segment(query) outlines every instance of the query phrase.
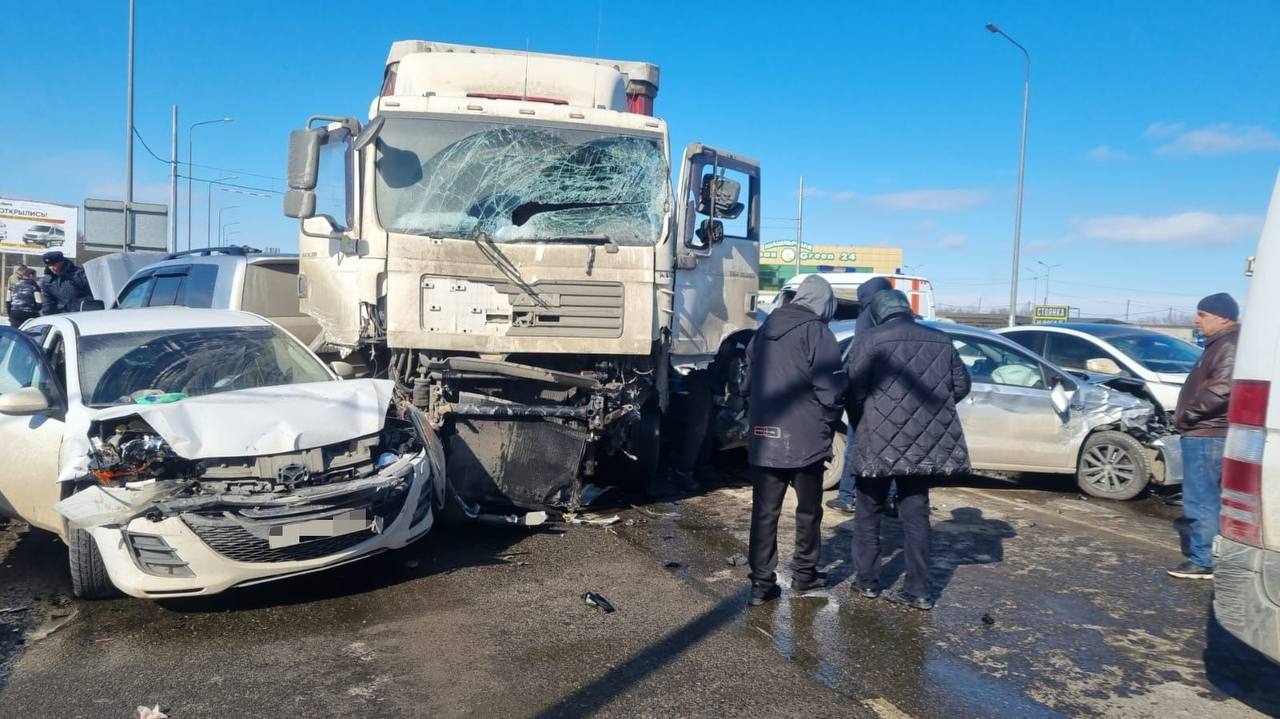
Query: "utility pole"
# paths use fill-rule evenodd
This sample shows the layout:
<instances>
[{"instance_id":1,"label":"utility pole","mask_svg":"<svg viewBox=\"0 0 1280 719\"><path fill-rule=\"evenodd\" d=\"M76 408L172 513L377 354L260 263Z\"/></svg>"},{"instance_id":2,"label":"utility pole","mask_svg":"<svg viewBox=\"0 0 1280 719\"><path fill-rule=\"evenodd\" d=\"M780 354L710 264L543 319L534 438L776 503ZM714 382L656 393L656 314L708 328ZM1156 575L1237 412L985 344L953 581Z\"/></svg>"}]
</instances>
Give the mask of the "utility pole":
<instances>
[{"instance_id":1,"label":"utility pole","mask_svg":"<svg viewBox=\"0 0 1280 719\"><path fill-rule=\"evenodd\" d=\"M801 272L802 238L803 214L804 198L804 178L800 175L799 182L799 189L798 210L796 236L795 272L798 276Z\"/></svg>"},{"instance_id":2,"label":"utility pole","mask_svg":"<svg viewBox=\"0 0 1280 719\"><path fill-rule=\"evenodd\" d=\"M178 140L178 120L179 108L175 103L172 107L171 116L171 147L170 170L170 194L168 251L174 254L178 250L177 227L178 229L177 204L178 188L177 184L178 176L178 158L177 154Z\"/></svg>"},{"instance_id":3,"label":"utility pole","mask_svg":"<svg viewBox=\"0 0 1280 719\"><path fill-rule=\"evenodd\" d=\"M1038 264L1042 265L1045 269L1045 291L1043 304L1048 305L1049 303L1049 285L1052 269L1061 266L1061 263L1050 265L1042 261L1037 261Z\"/></svg>"},{"instance_id":4,"label":"utility pole","mask_svg":"<svg viewBox=\"0 0 1280 719\"><path fill-rule=\"evenodd\" d=\"M133 160L134 66L135 32L135 0L129 0L129 17L127 63L126 134L125 182L122 209L124 224L123 251L128 253L131 243L131 227L130 214L133 195Z\"/></svg>"},{"instance_id":5,"label":"utility pole","mask_svg":"<svg viewBox=\"0 0 1280 719\"><path fill-rule=\"evenodd\" d=\"M1126 301L1125 322L1128 323L1130 319L1130 308L1131 300L1127 299Z\"/></svg>"}]
</instances>

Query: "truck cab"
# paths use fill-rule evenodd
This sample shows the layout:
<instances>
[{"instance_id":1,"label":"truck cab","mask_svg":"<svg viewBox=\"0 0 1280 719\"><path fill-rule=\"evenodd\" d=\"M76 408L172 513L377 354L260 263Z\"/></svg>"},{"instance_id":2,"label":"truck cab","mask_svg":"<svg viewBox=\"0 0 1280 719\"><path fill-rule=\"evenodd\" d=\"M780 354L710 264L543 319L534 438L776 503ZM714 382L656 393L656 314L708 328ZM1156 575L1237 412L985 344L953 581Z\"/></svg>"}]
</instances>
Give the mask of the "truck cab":
<instances>
[{"instance_id":1,"label":"truck cab","mask_svg":"<svg viewBox=\"0 0 1280 719\"><path fill-rule=\"evenodd\" d=\"M548 477L592 477L600 463L623 457L650 472L656 465L656 429L670 397L670 373L706 368L731 336L755 328L760 210L760 165L747 157L694 142L679 157L682 179L673 191L668 126L653 114L660 74L653 64L481 48L425 41L393 43L367 123L345 117L314 116L291 136L285 213L301 220L299 290L302 308L323 326L319 349L368 355L370 367L384 367L426 422L445 434L459 491L480 503L544 509L575 503L563 478L547 485L511 487L504 468L515 461Z\"/></svg>"}]
</instances>

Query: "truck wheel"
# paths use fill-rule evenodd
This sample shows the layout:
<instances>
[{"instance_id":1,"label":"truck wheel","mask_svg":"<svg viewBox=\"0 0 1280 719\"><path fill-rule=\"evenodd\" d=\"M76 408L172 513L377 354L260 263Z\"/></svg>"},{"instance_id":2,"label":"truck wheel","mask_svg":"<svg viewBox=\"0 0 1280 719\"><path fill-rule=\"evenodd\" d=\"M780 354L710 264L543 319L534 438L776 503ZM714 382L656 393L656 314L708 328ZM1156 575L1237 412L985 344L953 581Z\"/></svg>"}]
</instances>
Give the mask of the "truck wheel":
<instances>
[{"instance_id":1,"label":"truck wheel","mask_svg":"<svg viewBox=\"0 0 1280 719\"><path fill-rule=\"evenodd\" d=\"M823 491L830 490L836 488L842 479L845 469L846 451L846 432L838 429L833 436L832 448L833 456L826 464L823 480Z\"/></svg>"},{"instance_id":2,"label":"truck wheel","mask_svg":"<svg viewBox=\"0 0 1280 719\"><path fill-rule=\"evenodd\" d=\"M119 592L110 580L97 545L87 530L73 528L68 531L67 541L69 566L72 583L72 591L74 596L81 599L105 599L118 596Z\"/></svg>"},{"instance_id":3,"label":"truck wheel","mask_svg":"<svg viewBox=\"0 0 1280 719\"><path fill-rule=\"evenodd\" d=\"M1138 441L1129 435L1118 431L1103 431L1091 435L1086 441L1081 451L1076 475L1079 488L1087 494L1097 497L1118 500L1126 500L1135 497L1145 489L1151 477L1151 466L1146 451Z\"/></svg>"}]
</instances>

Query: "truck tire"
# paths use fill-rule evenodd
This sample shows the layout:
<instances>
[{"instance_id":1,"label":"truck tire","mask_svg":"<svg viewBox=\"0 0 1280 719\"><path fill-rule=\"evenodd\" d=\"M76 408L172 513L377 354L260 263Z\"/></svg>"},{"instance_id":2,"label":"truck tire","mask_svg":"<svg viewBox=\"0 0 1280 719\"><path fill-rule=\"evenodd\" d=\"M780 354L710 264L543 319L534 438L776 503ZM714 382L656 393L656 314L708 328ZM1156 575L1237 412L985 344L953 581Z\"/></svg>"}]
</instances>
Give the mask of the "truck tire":
<instances>
[{"instance_id":1,"label":"truck tire","mask_svg":"<svg viewBox=\"0 0 1280 719\"><path fill-rule=\"evenodd\" d=\"M836 488L842 479L845 470L846 452L846 431L838 428L833 435L832 450L833 454L831 459L827 461L823 478L823 491L830 490Z\"/></svg>"},{"instance_id":2,"label":"truck tire","mask_svg":"<svg viewBox=\"0 0 1280 719\"><path fill-rule=\"evenodd\" d=\"M82 599L105 599L118 596L119 592L110 580L97 545L87 530L73 528L68 530L67 539L69 567L72 583L72 590L74 597Z\"/></svg>"},{"instance_id":3,"label":"truck tire","mask_svg":"<svg viewBox=\"0 0 1280 719\"><path fill-rule=\"evenodd\" d=\"M1078 486L1085 493L1096 497L1117 500L1133 499L1147 487L1151 476L1150 460L1144 447L1130 435L1117 431L1101 431L1090 436L1081 449L1076 472Z\"/></svg>"}]
</instances>

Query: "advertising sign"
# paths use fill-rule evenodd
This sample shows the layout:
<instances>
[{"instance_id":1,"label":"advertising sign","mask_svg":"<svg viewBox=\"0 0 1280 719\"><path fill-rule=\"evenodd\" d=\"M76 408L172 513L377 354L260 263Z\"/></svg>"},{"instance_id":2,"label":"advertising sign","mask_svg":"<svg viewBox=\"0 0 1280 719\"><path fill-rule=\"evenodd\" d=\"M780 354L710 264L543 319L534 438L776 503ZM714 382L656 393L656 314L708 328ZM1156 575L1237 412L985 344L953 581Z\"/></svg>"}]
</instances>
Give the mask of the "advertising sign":
<instances>
[{"instance_id":1,"label":"advertising sign","mask_svg":"<svg viewBox=\"0 0 1280 719\"><path fill-rule=\"evenodd\" d=\"M58 204L0 198L0 251L38 255L52 249L61 250L67 257L75 257L78 234L78 207Z\"/></svg>"},{"instance_id":2,"label":"advertising sign","mask_svg":"<svg viewBox=\"0 0 1280 719\"><path fill-rule=\"evenodd\" d=\"M1070 321L1070 307L1066 305L1033 305L1032 318L1033 324L1043 324L1064 323Z\"/></svg>"}]
</instances>

